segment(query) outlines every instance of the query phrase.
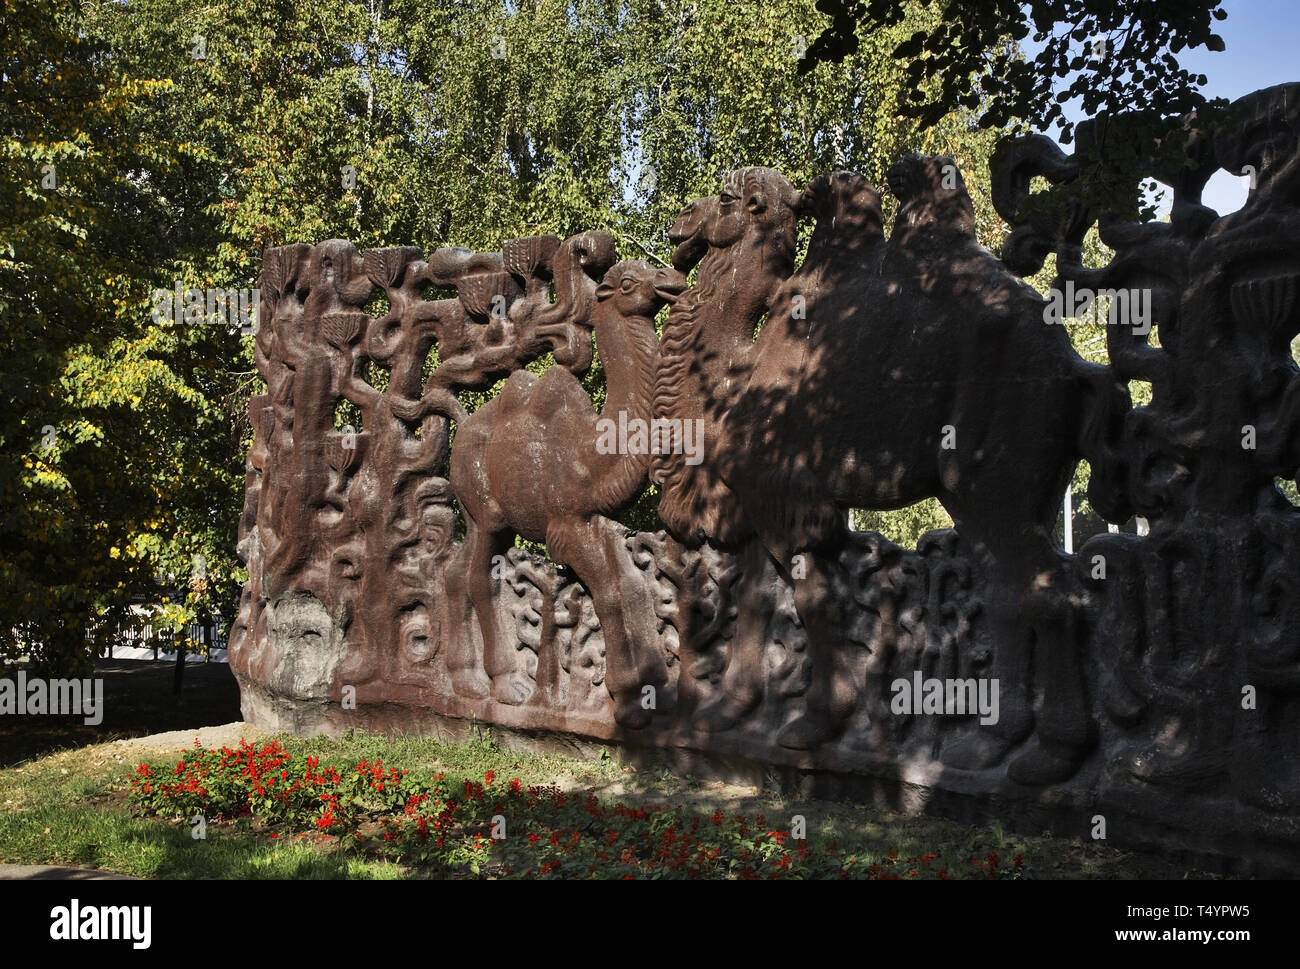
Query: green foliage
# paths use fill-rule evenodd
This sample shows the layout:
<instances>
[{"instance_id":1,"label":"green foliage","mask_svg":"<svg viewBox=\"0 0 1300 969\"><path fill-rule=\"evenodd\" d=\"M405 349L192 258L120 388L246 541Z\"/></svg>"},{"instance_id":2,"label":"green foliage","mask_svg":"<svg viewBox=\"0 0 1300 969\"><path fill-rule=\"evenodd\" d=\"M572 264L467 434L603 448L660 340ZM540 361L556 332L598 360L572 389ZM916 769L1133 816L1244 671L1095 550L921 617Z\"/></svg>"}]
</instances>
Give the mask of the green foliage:
<instances>
[{"instance_id":1,"label":"green foliage","mask_svg":"<svg viewBox=\"0 0 1300 969\"><path fill-rule=\"evenodd\" d=\"M990 99L979 124L999 129L1017 118L1041 129L1055 123L1068 144L1073 126L1063 115L1063 104L1078 97L1085 115L1139 108L1161 115L1182 114L1206 104L1197 87L1208 83L1204 75L1195 75L1180 66L1176 55L1187 47L1223 51L1223 39L1212 32L1213 22L1227 17L1218 0L1041 0L1030 4L983 0L819 0L818 8L832 17L832 23L810 48L802 70L826 60L837 60L860 49L860 32L870 36L904 22L919 7L934 11L936 18L895 46L892 55L907 62L906 75L915 92L903 107L906 114L930 125L957 108L976 108L983 96ZM1017 43L1029 40L1038 48L1032 59L1023 57ZM923 91L925 81L938 81L937 92Z\"/></svg>"},{"instance_id":2,"label":"green foliage","mask_svg":"<svg viewBox=\"0 0 1300 969\"><path fill-rule=\"evenodd\" d=\"M155 576L166 571L162 549L187 565L202 545L176 541L176 509L202 507L209 530L229 532L209 509L228 503L232 481L207 481L210 455L191 429L205 398L194 373L210 364L212 355L193 334L166 333L151 325L148 296L165 243L152 228L173 221L173 214L144 173L170 173L182 164L183 149L167 136L141 137L137 120L152 101L168 96L170 82L122 72L108 56L108 48L87 32L77 4L16 1L3 14L5 83L0 105L0 140L10 174L0 188L0 393L8 403L0 422L0 659L29 651L39 667L76 668L87 660L83 630L104 613L121 617L133 593L156 590Z\"/></svg>"},{"instance_id":3,"label":"green foliage","mask_svg":"<svg viewBox=\"0 0 1300 969\"><path fill-rule=\"evenodd\" d=\"M982 0L820 0L818 8L832 15L832 25L818 38L800 67L805 71L824 61L835 61L860 48L857 30L875 36L927 10L931 18L891 50L906 65L905 84L910 90L901 113L929 127L959 108L978 112L979 128L1047 129L1055 124L1063 145L1075 141L1075 123L1067 117L1065 106L1074 102L1088 119L1111 118L1078 137L1083 173L1071 192L1082 205L1129 219L1152 219L1156 213L1136 186L1152 172L1176 172L1200 164L1197 138L1184 128L1181 118L1194 110L1200 123L1226 116L1227 99L1208 100L1199 92L1208 80L1181 67L1176 56L1185 48L1225 49L1222 38L1212 32L1213 22L1227 17L1218 0L1043 0L1030 4Z\"/></svg>"},{"instance_id":4,"label":"green foliage","mask_svg":"<svg viewBox=\"0 0 1300 969\"><path fill-rule=\"evenodd\" d=\"M928 531L953 527L952 519L937 499L930 498L893 511L876 511L857 509L852 510L852 526L854 530L879 532L891 542L904 548L916 549L919 539Z\"/></svg>"}]
</instances>

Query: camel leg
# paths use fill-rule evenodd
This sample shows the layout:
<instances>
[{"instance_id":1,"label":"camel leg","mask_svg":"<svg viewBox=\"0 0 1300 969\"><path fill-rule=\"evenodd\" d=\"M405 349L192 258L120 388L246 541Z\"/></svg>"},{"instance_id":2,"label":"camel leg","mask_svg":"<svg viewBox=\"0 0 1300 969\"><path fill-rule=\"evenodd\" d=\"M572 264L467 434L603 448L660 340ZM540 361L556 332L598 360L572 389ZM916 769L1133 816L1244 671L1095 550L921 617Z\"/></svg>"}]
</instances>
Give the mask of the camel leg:
<instances>
[{"instance_id":1,"label":"camel leg","mask_svg":"<svg viewBox=\"0 0 1300 969\"><path fill-rule=\"evenodd\" d=\"M1083 642L1079 610L1072 600L1074 577L1065 566L1064 557L1049 546L1039 552L1038 564L1031 573L1031 586L1026 595L1025 614L1034 633L1036 667L1041 671L1043 700L1033 741L1027 750L1012 761L1007 774L1014 781L1031 787L1060 782L1072 776L1097 739L1087 701L1086 682L1083 667Z\"/></svg>"},{"instance_id":2,"label":"camel leg","mask_svg":"<svg viewBox=\"0 0 1300 969\"><path fill-rule=\"evenodd\" d=\"M695 605L703 598L703 590L707 581L707 566L702 553L695 559L693 568L684 564L689 553L685 547L669 534L665 546L665 557L672 566L680 569L680 586L677 590L675 625L679 639L679 669L676 694L676 714L680 721L688 724L699 702L700 687L696 676L701 670L705 643L701 641L701 627Z\"/></svg>"},{"instance_id":3,"label":"camel leg","mask_svg":"<svg viewBox=\"0 0 1300 969\"><path fill-rule=\"evenodd\" d=\"M982 610L992 648L993 663L987 674L998 683L999 717L996 723L972 726L964 736L955 737L943 746L942 759L945 765L961 770L979 770L998 764L1009 751L1028 736L1033 726L1032 697L1032 630L1027 627L1021 608L1022 573L993 565L986 583ZM958 521L958 531L968 538L971 533Z\"/></svg>"},{"instance_id":4,"label":"camel leg","mask_svg":"<svg viewBox=\"0 0 1300 969\"><path fill-rule=\"evenodd\" d=\"M810 684L804 696L803 711L781 729L776 738L781 747L808 751L839 735L858 703L858 692L846 668L850 646L845 635L847 621L845 589L838 583L839 557L847 539L844 512L811 471L799 468L777 474L770 484L775 494L784 497L775 501L771 494L755 494L753 506L763 510L754 520L759 537L785 580L791 583L795 608L807 634L807 654L810 667Z\"/></svg>"},{"instance_id":5,"label":"camel leg","mask_svg":"<svg viewBox=\"0 0 1300 969\"><path fill-rule=\"evenodd\" d=\"M844 635L845 623L844 605L833 582L838 557L828 550L817 554L804 552L803 568L807 571L803 578L794 579L794 597L796 609L807 631L811 679L804 700L804 711L777 734L777 742L786 748L810 750L838 735L857 704L857 690L843 665L848 645Z\"/></svg>"},{"instance_id":6,"label":"camel leg","mask_svg":"<svg viewBox=\"0 0 1300 969\"><path fill-rule=\"evenodd\" d=\"M663 691L669 680L667 665L658 641L658 623L653 596L644 574L636 565L617 526L607 518L595 518L595 525L601 535L610 573L618 578L618 606L622 614L623 652L618 664L620 669L612 675L608 671L608 649L607 654L607 680L612 690L634 693L639 703L643 687L650 686L655 688L657 709L665 711Z\"/></svg>"},{"instance_id":7,"label":"camel leg","mask_svg":"<svg viewBox=\"0 0 1300 969\"><path fill-rule=\"evenodd\" d=\"M764 698L764 688L762 665L764 638L773 609L770 595L765 593L763 586L770 576L767 549L756 539L747 544L742 554L736 624L718 693L698 710L698 719L710 732L719 732L733 727L750 714Z\"/></svg>"},{"instance_id":8,"label":"camel leg","mask_svg":"<svg viewBox=\"0 0 1300 969\"><path fill-rule=\"evenodd\" d=\"M988 605L1000 699L999 722L974 728L976 732L944 748L944 762L960 769L976 769L993 765L1037 727L1030 747L1009 764L1009 776L1019 783L1035 786L1058 782L1072 776L1094 739L1091 718L1087 708L1079 611L1075 603L1076 583L1064 554L1056 548L1044 524L984 530L961 515L957 528L984 545L994 557L994 581L988 585L993 598ZM1005 513L1010 521L1033 522L1040 509L1030 507ZM1033 670L1037 669L1044 696L1035 726ZM1046 493L1054 513L1055 493Z\"/></svg>"},{"instance_id":9,"label":"camel leg","mask_svg":"<svg viewBox=\"0 0 1300 969\"><path fill-rule=\"evenodd\" d=\"M499 703L517 705L526 701L532 693L532 687L519 669L517 644L512 629L503 632L498 622L494 587L501 576L504 557L513 542L513 532L503 523L489 537L484 530L480 530L480 541L469 572L470 592L482 635L484 671L491 682L490 692L492 699Z\"/></svg>"},{"instance_id":10,"label":"camel leg","mask_svg":"<svg viewBox=\"0 0 1300 969\"><path fill-rule=\"evenodd\" d=\"M492 615L491 578L492 541L466 512L466 539L451 564L446 581L451 634L447 657L447 667L456 695L473 699L483 699L489 696L490 684L478 654L474 633L474 617L480 601L485 601L487 613ZM489 635L484 627L484 643Z\"/></svg>"},{"instance_id":11,"label":"camel leg","mask_svg":"<svg viewBox=\"0 0 1300 969\"><path fill-rule=\"evenodd\" d=\"M643 728L651 722L652 712L642 705L642 687L653 686L658 691L667 681L667 672L656 643L639 641L655 631L653 604L646 588L623 544L622 538L613 523L598 517L591 521L564 529L565 535L555 528L547 537L548 547L556 554L561 554L590 592L597 615L600 620L605 644L606 684L614 700L616 721L624 727Z\"/></svg>"}]
</instances>

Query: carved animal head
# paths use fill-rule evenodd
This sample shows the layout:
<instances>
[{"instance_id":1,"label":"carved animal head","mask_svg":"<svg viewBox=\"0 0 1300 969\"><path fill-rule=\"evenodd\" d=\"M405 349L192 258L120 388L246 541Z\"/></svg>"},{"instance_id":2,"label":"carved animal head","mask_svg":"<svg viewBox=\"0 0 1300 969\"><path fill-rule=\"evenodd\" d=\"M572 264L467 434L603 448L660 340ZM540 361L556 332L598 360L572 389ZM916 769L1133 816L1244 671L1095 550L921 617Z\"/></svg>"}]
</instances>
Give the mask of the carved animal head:
<instances>
[{"instance_id":1,"label":"carved animal head","mask_svg":"<svg viewBox=\"0 0 1300 969\"><path fill-rule=\"evenodd\" d=\"M672 259L674 267L685 272L701 261L710 249L724 249L746 239L755 247L769 245L793 258L797 229L797 193L784 176L772 169L755 167L729 172L724 178L720 194L696 200L684 208L669 231L669 238L676 247Z\"/></svg>"},{"instance_id":2,"label":"carved animal head","mask_svg":"<svg viewBox=\"0 0 1300 969\"><path fill-rule=\"evenodd\" d=\"M1215 134L1215 150L1219 164L1230 172L1251 175L1250 202L1257 204L1268 201L1294 206L1300 193L1300 111L1297 106L1300 84L1292 82L1255 91L1235 101ZM1280 175L1282 183L1274 184Z\"/></svg>"},{"instance_id":3,"label":"carved animal head","mask_svg":"<svg viewBox=\"0 0 1300 969\"><path fill-rule=\"evenodd\" d=\"M943 156L926 156L915 154L904 157L888 169L886 177L890 190L899 200L901 205L894 227L895 232L921 227L932 227L953 230L974 240L975 234L974 210L959 168L952 158Z\"/></svg>"},{"instance_id":4,"label":"carved animal head","mask_svg":"<svg viewBox=\"0 0 1300 969\"><path fill-rule=\"evenodd\" d=\"M625 260L614 265L605 275L596 292L598 302L611 302L616 313L623 318L653 318L662 306L670 304L689 287L685 276L675 269L654 267L644 260Z\"/></svg>"}]
</instances>

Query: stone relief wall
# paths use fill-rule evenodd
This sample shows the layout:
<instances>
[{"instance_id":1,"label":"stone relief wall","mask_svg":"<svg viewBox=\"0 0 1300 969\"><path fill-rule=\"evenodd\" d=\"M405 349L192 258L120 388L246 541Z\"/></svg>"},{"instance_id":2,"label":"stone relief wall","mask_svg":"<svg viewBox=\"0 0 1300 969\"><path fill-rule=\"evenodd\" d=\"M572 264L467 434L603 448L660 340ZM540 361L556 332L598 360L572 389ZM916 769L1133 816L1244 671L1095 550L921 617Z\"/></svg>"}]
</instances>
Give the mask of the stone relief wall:
<instances>
[{"instance_id":1,"label":"stone relief wall","mask_svg":"<svg viewBox=\"0 0 1300 969\"><path fill-rule=\"evenodd\" d=\"M971 200L951 159L909 156L888 172L900 212L886 233L878 190L856 174L836 171L799 190L770 168L730 172L717 195L688 204L670 230L672 267L619 259L608 232L509 240L498 253L296 244L266 251L255 352L268 389L248 405L254 430L238 549L250 572L230 648L249 720L304 731L361 725L410 731L458 720L865 777L1009 802L1117 812L1171 830L1300 847L1300 515L1274 484L1300 472L1300 373L1290 347L1300 328L1300 84L1243 97L1217 129L1179 128L1198 164L1165 169L1154 151L1147 172L1175 190L1170 220L1135 224L1089 208L1079 187L1129 121L1084 124L1074 156L1039 135L1004 143L993 166L994 205L1013 229L1000 259L976 244ZM1092 464L1091 501L1112 522L1145 516L1150 534L1102 534L1067 556L1052 538L1062 493L1079 458ZM908 550L846 527L845 508L895 508L933 495L957 523ZM1053 316L1054 302L1112 290L1108 368L1084 363ZM1222 219L1200 202L1201 188L1218 169L1254 173L1247 205ZM617 517L655 482L663 531L631 533ZM1081 238L1094 222L1116 257L1098 271L1081 265ZM600 413L579 379L593 363L593 333L607 382ZM1059 275L1050 299L1022 282L1052 253ZM469 415L459 396L505 379L504 391ZM799 221L815 225L808 254L795 266ZM1127 381L1151 382L1151 404L1133 406ZM361 426L336 428L339 402L355 404ZM552 562L514 547L516 535L545 544ZM523 367L550 352L556 361L540 378Z\"/></svg>"}]
</instances>

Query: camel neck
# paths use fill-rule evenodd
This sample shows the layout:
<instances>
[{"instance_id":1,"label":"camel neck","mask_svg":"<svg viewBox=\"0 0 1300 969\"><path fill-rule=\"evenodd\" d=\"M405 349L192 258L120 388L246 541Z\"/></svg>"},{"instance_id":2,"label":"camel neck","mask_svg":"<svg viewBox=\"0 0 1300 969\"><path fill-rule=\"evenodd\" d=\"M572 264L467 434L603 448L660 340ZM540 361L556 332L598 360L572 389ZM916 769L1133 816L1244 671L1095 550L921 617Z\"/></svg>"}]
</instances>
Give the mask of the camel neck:
<instances>
[{"instance_id":1,"label":"camel neck","mask_svg":"<svg viewBox=\"0 0 1300 969\"><path fill-rule=\"evenodd\" d=\"M601 416L616 416L620 410L626 411L629 417L649 418L652 407L653 383L658 347L653 321L646 317L621 317L601 307L597 309L594 327L597 345L606 374L606 397Z\"/></svg>"}]
</instances>

